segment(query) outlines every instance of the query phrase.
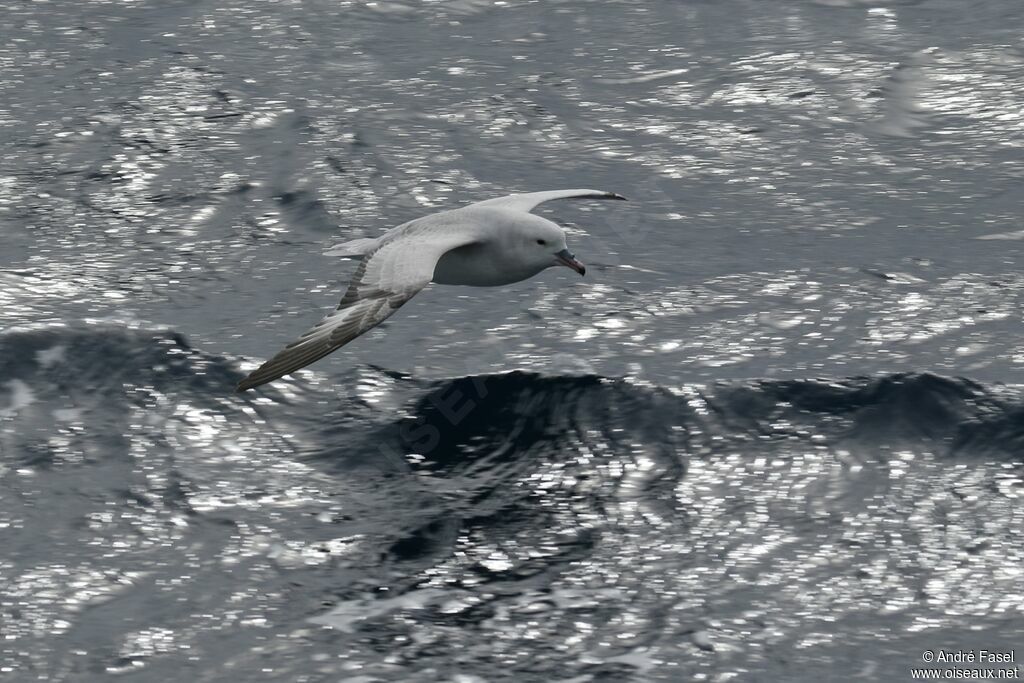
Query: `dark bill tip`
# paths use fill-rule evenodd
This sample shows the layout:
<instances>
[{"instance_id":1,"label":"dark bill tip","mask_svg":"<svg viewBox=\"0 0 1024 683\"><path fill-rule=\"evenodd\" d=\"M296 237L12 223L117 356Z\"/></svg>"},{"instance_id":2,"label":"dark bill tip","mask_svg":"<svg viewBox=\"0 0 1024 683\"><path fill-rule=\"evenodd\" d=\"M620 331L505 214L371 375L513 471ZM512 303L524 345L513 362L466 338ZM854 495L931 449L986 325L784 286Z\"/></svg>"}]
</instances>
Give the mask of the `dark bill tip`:
<instances>
[{"instance_id":1,"label":"dark bill tip","mask_svg":"<svg viewBox=\"0 0 1024 683\"><path fill-rule=\"evenodd\" d=\"M582 276L586 273L586 266L581 262L567 249L564 249L554 255L558 263L574 270Z\"/></svg>"}]
</instances>

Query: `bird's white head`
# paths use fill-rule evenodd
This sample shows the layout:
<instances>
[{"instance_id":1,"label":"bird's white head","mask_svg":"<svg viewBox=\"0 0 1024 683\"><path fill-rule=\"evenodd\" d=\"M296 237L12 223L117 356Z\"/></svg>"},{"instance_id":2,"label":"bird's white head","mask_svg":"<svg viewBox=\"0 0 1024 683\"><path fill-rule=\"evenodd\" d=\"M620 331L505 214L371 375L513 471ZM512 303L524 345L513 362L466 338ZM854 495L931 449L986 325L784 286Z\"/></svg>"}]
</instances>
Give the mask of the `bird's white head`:
<instances>
[{"instance_id":1,"label":"bird's white head","mask_svg":"<svg viewBox=\"0 0 1024 683\"><path fill-rule=\"evenodd\" d=\"M521 217L514 232L515 248L518 258L537 272L549 267L558 266L569 267L584 276L586 267L567 249L565 231L552 221L536 216L527 214Z\"/></svg>"}]
</instances>

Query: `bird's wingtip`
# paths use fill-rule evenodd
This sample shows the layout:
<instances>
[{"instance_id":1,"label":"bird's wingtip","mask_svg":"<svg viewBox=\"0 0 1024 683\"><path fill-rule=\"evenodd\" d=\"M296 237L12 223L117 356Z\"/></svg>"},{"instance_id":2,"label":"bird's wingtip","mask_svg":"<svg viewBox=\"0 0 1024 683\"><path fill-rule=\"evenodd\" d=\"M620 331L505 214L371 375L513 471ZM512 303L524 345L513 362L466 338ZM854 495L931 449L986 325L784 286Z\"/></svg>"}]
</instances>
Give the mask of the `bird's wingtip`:
<instances>
[{"instance_id":1,"label":"bird's wingtip","mask_svg":"<svg viewBox=\"0 0 1024 683\"><path fill-rule=\"evenodd\" d=\"M251 389L258 385L258 383L252 382L250 378L247 377L236 384L235 393L243 393L250 389Z\"/></svg>"},{"instance_id":2,"label":"bird's wingtip","mask_svg":"<svg viewBox=\"0 0 1024 683\"><path fill-rule=\"evenodd\" d=\"M626 197L620 194L613 192L606 192L604 196L609 199L628 201Z\"/></svg>"}]
</instances>

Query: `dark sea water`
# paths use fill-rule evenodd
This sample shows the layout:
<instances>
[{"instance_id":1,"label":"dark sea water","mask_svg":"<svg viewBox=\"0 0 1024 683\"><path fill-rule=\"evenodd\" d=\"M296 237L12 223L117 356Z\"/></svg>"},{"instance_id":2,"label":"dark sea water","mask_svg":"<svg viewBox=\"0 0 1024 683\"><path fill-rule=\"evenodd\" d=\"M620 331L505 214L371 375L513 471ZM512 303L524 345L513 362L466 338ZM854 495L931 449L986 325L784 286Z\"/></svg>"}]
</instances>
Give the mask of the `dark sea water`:
<instances>
[{"instance_id":1,"label":"dark sea water","mask_svg":"<svg viewBox=\"0 0 1024 683\"><path fill-rule=\"evenodd\" d=\"M0 681L528 681L906 681L926 650L1014 650L1024 660L1024 273L1024 4L1018 0L426 1L278 0L0 0L0 575ZM585 279L563 268L503 289L429 287L384 325L298 375L239 396L233 384L334 306L354 265L321 255L336 242L377 233L417 216L504 194L572 186L622 192L630 203L558 202L539 211L567 227L571 249L589 266Z\"/></svg>"}]
</instances>

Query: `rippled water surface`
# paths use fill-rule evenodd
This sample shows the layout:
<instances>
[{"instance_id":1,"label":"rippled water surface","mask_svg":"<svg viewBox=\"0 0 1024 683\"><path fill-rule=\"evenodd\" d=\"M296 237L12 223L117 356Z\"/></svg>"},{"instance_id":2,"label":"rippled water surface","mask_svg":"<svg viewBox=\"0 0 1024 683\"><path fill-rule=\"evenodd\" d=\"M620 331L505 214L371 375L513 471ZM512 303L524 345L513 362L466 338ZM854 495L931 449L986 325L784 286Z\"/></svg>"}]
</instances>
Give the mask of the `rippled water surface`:
<instances>
[{"instance_id":1,"label":"rippled water surface","mask_svg":"<svg viewBox=\"0 0 1024 683\"><path fill-rule=\"evenodd\" d=\"M0 461L0 673L12 681L678 681L905 681L925 649L1010 649L1024 643L1023 280L1019 266L1024 165L1024 6L1016 0L530 1L0 1ZM586 186L626 194L630 203L552 202L539 212L563 224L588 277L560 269L503 289L430 287L384 325L295 377L237 396L233 384L333 307L353 265L321 254L341 240L373 235L417 216L504 193Z\"/></svg>"}]
</instances>

